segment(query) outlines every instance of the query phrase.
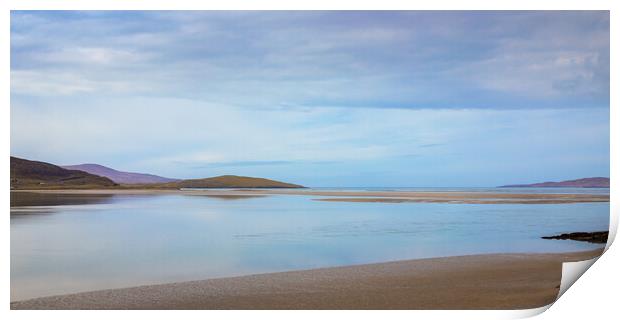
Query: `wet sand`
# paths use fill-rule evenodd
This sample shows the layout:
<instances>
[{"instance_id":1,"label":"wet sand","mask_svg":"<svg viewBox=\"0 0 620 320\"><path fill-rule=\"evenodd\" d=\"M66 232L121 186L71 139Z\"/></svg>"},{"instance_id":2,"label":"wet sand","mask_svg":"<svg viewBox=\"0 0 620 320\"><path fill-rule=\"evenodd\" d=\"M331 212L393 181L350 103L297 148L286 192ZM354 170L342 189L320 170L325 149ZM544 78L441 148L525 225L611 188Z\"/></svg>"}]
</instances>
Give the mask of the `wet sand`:
<instances>
[{"instance_id":1,"label":"wet sand","mask_svg":"<svg viewBox=\"0 0 620 320\"><path fill-rule=\"evenodd\" d=\"M500 199L465 199L453 198L449 199L433 198L392 198L384 197L382 198L330 198L312 199L318 201L341 202L367 202L390 203L405 203L409 202L426 203L444 203L467 204L562 204L573 203L596 202L608 202L600 198L554 198L535 199L526 198Z\"/></svg>"},{"instance_id":2,"label":"wet sand","mask_svg":"<svg viewBox=\"0 0 620 320\"><path fill-rule=\"evenodd\" d=\"M163 189L93 189L89 190L14 190L11 192L22 192L93 195L115 195L179 194L188 195L222 197L245 197L263 195L301 195L326 197L313 200L326 201L369 202L383 202L390 203L413 202L451 203L494 204L553 204L591 202L609 202L609 195L593 194L577 194L503 193L481 192L431 192L409 191L320 191L309 189L254 189L218 190L185 190Z\"/></svg>"},{"instance_id":3,"label":"wet sand","mask_svg":"<svg viewBox=\"0 0 620 320\"><path fill-rule=\"evenodd\" d=\"M561 277L562 262L586 260L601 254L602 250L584 252L551 254L491 254L401 261L373 264L276 273L108 290L41 298L10 303L12 309L523 309L539 307L552 303L557 298Z\"/></svg>"}]
</instances>

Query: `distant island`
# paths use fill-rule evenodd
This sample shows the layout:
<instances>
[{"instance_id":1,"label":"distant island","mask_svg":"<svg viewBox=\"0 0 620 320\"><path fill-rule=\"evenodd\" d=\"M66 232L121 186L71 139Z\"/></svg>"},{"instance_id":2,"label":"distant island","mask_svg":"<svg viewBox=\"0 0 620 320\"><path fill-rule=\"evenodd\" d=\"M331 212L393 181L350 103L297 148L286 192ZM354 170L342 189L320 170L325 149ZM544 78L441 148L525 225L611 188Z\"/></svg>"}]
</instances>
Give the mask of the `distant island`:
<instances>
[{"instance_id":1,"label":"distant island","mask_svg":"<svg viewBox=\"0 0 620 320\"><path fill-rule=\"evenodd\" d=\"M186 188L305 188L304 186L262 178L228 175L223 175L221 176L213 177L209 178L181 180L164 184L160 184L157 186L164 188L173 188L177 189Z\"/></svg>"},{"instance_id":2,"label":"distant island","mask_svg":"<svg viewBox=\"0 0 620 320\"><path fill-rule=\"evenodd\" d=\"M81 164L79 165L66 165L61 167L65 169L82 171L99 176L105 177L119 184L141 184L164 183L178 181L181 179L172 179L150 174L119 171L108 167L97 164Z\"/></svg>"},{"instance_id":3,"label":"distant island","mask_svg":"<svg viewBox=\"0 0 620 320\"><path fill-rule=\"evenodd\" d=\"M10 189L64 189L133 188L162 189L199 188L305 188L299 185L261 178L228 175L199 179L191 179L185 180L166 178L154 175L119 171L103 166L95 164L88 164L63 167L44 162L27 160L15 157L10 157Z\"/></svg>"},{"instance_id":4,"label":"distant island","mask_svg":"<svg viewBox=\"0 0 620 320\"><path fill-rule=\"evenodd\" d=\"M499 187L506 188L510 187L514 188L541 187L564 187L587 188L610 188L610 179L606 177L592 177L590 178L585 178L573 180L569 180L557 182L546 182L529 184L525 184L505 185Z\"/></svg>"}]
</instances>

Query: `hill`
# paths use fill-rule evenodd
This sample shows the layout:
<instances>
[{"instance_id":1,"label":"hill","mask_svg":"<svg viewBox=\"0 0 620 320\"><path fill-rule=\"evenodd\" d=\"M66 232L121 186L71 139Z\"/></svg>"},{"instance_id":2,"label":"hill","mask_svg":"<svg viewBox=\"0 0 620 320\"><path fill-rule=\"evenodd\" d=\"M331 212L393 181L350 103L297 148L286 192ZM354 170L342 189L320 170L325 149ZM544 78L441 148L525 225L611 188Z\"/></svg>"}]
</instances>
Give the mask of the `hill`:
<instances>
[{"instance_id":1,"label":"hill","mask_svg":"<svg viewBox=\"0 0 620 320\"><path fill-rule=\"evenodd\" d=\"M158 185L167 188L304 188L303 186L299 185L261 178L249 177L230 175L224 175L215 177L200 179L194 179L184 180Z\"/></svg>"},{"instance_id":2,"label":"hill","mask_svg":"<svg viewBox=\"0 0 620 320\"><path fill-rule=\"evenodd\" d=\"M153 189L207 188L304 188L303 186L262 178L227 175L201 179L175 180L154 175L119 171L96 164L87 164L61 167L48 163L11 157L11 179L10 184L12 189L92 189L113 187L134 189L138 188Z\"/></svg>"},{"instance_id":3,"label":"hill","mask_svg":"<svg viewBox=\"0 0 620 320\"><path fill-rule=\"evenodd\" d=\"M178 179L172 179L150 174L139 173L119 171L111 168L96 164L82 164L78 165L74 165L62 166L62 168L73 170L78 170L99 176L106 177L115 182L121 184L145 184L164 183L178 181Z\"/></svg>"},{"instance_id":4,"label":"hill","mask_svg":"<svg viewBox=\"0 0 620 320\"><path fill-rule=\"evenodd\" d=\"M610 188L610 179L605 177L592 177L590 178L585 178L573 180L569 180L558 182L544 182L540 183L526 184L506 185L500 187L567 187L590 188Z\"/></svg>"},{"instance_id":5,"label":"hill","mask_svg":"<svg viewBox=\"0 0 620 320\"><path fill-rule=\"evenodd\" d=\"M46 189L69 188L91 188L112 187L118 185L110 179L85 172L77 170L70 170L48 163L23 159L14 157L10 157L10 185L11 189Z\"/></svg>"}]
</instances>

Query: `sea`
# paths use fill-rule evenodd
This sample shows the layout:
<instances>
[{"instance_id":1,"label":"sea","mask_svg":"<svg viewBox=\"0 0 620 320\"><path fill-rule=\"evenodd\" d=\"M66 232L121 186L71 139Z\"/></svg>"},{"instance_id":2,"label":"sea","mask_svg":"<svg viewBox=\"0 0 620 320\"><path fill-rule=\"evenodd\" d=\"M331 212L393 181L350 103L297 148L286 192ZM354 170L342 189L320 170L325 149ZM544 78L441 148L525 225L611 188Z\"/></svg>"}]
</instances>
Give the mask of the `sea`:
<instances>
[{"instance_id":1,"label":"sea","mask_svg":"<svg viewBox=\"0 0 620 320\"><path fill-rule=\"evenodd\" d=\"M46 194L13 192L11 198L10 233L11 301L47 296L88 291L252 274L447 256L499 253L542 253L578 251L596 249L603 245L569 240L545 240L540 237L570 232L609 230L610 203L529 204L386 203L314 201L323 197L307 195L280 195L231 197L173 194L125 195ZM318 190L383 191L450 191L520 193L572 193L609 194L609 189L595 188L387 188L314 188Z\"/></svg>"}]
</instances>

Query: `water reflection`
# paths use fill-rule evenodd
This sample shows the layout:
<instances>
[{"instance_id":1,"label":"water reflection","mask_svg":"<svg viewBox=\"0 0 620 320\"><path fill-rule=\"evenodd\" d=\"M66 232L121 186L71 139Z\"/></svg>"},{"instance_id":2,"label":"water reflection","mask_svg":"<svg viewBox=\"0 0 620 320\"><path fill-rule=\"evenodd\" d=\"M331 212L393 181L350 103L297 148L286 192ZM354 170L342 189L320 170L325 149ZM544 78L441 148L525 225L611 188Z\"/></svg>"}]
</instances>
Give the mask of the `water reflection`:
<instances>
[{"instance_id":1,"label":"water reflection","mask_svg":"<svg viewBox=\"0 0 620 320\"><path fill-rule=\"evenodd\" d=\"M47 206L72 205L80 205L93 204L110 203L115 195L105 194L56 194L46 193L24 192L10 192L10 207L24 207Z\"/></svg>"},{"instance_id":2,"label":"water reflection","mask_svg":"<svg viewBox=\"0 0 620 320\"><path fill-rule=\"evenodd\" d=\"M28 194L11 194L11 300L65 293L247 274L441 256L505 252L551 252L589 250L600 246L582 242L542 240L541 236L570 232L607 230L609 221L609 203L593 203L538 205L502 205L407 203L402 204L325 202L312 201L312 196L220 197L169 195L114 196L110 195ZM38 210L55 214L19 216L13 213L20 210Z\"/></svg>"}]
</instances>

